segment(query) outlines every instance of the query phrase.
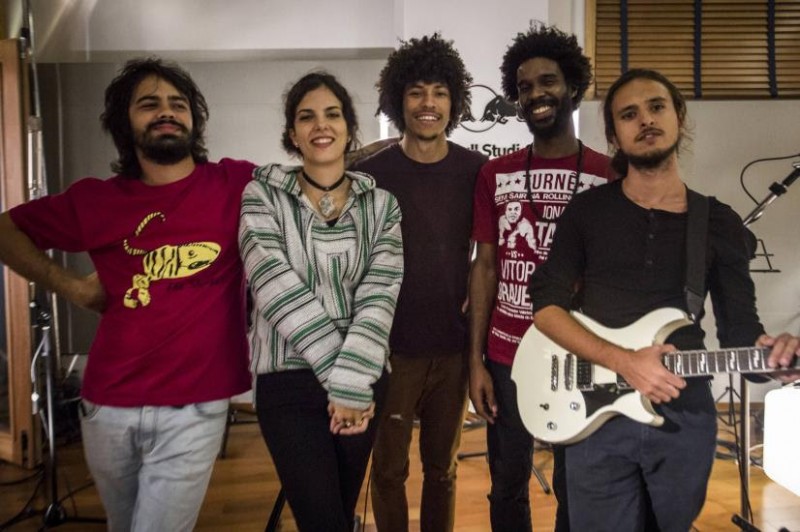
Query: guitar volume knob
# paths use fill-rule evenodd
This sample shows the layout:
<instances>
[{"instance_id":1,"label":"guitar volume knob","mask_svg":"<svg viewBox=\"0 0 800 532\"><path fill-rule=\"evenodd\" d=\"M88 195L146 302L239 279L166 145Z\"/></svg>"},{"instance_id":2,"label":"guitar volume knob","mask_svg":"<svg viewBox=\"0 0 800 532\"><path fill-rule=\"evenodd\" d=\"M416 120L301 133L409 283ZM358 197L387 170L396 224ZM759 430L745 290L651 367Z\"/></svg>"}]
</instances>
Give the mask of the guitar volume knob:
<instances>
[{"instance_id":1,"label":"guitar volume knob","mask_svg":"<svg viewBox=\"0 0 800 532\"><path fill-rule=\"evenodd\" d=\"M570 410L575 411L581 410L580 409L580 405L576 402L572 401L569 406Z\"/></svg>"},{"instance_id":2,"label":"guitar volume knob","mask_svg":"<svg viewBox=\"0 0 800 532\"><path fill-rule=\"evenodd\" d=\"M553 422L548 422L547 425L546 425L549 430L556 430L557 428L557 424Z\"/></svg>"}]
</instances>

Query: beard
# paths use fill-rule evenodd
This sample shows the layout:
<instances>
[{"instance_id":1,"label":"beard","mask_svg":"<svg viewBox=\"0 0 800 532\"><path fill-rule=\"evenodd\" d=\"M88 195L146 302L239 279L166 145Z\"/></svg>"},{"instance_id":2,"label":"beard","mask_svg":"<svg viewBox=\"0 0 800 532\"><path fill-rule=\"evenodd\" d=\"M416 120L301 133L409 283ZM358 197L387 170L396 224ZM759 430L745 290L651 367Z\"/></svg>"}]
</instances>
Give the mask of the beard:
<instances>
[{"instance_id":1,"label":"beard","mask_svg":"<svg viewBox=\"0 0 800 532\"><path fill-rule=\"evenodd\" d=\"M164 165L168 165L177 163L191 155L193 140L192 136L187 128L181 124L174 121L160 121L150 125L144 132L136 137L135 142L136 146L140 149L143 156L147 159L158 164ZM151 130L163 123L168 123L174 125L180 129L180 134L168 134L157 136L150 135Z\"/></svg>"},{"instance_id":2,"label":"beard","mask_svg":"<svg viewBox=\"0 0 800 532\"><path fill-rule=\"evenodd\" d=\"M677 150L681 140L679 137L671 146L665 149L656 151L642 155L635 155L622 152L627 158L631 166L640 171L654 170L662 166Z\"/></svg>"},{"instance_id":3,"label":"beard","mask_svg":"<svg viewBox=\"0 0 800 532\"><path fill-rule=\"evenodd\" d=\"M523 109L523 117L530 131L534 136L544 140L549 140L561 134L566 130L571 119L573 110L570 94L566 94L559 100L555 98L545 97L530 101ZM541 104L547 104L555 107L556 112L552 119L552 121L546 124L539 124L532 116L532 109Z\"/></svg>"}]
</instances>

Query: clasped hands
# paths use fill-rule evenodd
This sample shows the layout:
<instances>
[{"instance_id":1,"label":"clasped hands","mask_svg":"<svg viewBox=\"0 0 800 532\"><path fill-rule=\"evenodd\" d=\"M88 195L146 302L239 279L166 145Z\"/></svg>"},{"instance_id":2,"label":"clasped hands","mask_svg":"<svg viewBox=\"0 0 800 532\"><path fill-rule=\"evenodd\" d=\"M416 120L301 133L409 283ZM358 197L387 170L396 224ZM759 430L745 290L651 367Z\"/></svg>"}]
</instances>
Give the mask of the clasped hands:
<instances>
[{"instance_id":1,"label":"clasped hands","mask_svg":"<svg viewBox=\"0 0 800 532\"><path fill-rule=\"evenodd\" d=\"M370 419L374 418L375 410L375 404L373 401L366 410L360 410L347 407L337 404L333 402L329 402L328 411L330 418L330 430L333 434L344 435L353 435L365 432L368 427Z\"/></svg>"}]
</instances>

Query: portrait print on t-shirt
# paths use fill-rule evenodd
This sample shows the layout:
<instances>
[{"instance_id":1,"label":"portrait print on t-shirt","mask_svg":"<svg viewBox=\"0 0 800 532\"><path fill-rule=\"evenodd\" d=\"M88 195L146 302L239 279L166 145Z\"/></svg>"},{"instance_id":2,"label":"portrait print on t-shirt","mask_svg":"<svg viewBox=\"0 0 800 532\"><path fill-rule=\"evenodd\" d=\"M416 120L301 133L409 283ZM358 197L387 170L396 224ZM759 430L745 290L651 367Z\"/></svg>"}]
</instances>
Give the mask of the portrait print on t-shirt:
<instances>
[{"instance_id":1,"label":"portrait print on t-shirt","mask_svg":"<svg viewBox=\"0 0 800 532\"><path fill-rule=\"evenodd\" d=\"M516 319L532 320L531 303L527 288L529 280L536 267L547 259L556 229L556 222L574 194L605 183L605 179L583 172L579 181L575 171L564 169L532 169L528 180L524 171L496 175L495 190L495 202L498 212L505 212L498 218L498 251L499 279L497 297L497 312ZM530 180L530 190L526 185Z\"/></svg>"},{"instance_id":2,"label":"portrait print on t-shirt","mask_svg":"<svg viewBox=\"0 0 800 532\"><path fill-rule=\"evenodd\" d=\"M163 245L151 251L131 247L127 238L123 243L125 251L130 255L143 255L142 261L143 273L134 275L132 281L132 287L126 291L123 302L125 307L134 309L140 305L145 306L150 305L151 297L149 289L151 282L167 279L173 279L189 277L209 267L219 255L221 248L219 244L212 242L196 242L173 245ZM159 218L163 222L167 220L162 212L153 212L145 217L136 228L134 236L139 236L145 227L155 218Z\"/></svg>"}]
</instances>

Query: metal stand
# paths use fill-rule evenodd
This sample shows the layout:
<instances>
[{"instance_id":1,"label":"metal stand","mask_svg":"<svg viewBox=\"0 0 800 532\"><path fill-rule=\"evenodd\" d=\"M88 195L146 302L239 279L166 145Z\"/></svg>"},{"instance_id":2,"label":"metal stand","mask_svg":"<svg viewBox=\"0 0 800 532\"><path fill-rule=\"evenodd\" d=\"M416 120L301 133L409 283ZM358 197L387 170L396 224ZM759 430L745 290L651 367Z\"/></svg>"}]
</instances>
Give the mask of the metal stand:
<instances>
[{"instance_id":1,"label":"metal stand","mask_svg":"<svg viewBox=\"0 0 800 532\"><path fill-rule=\"evenodd\" d=\"M37 510L31 509L21 511L17 519L4 524L8 527L38 515L42 515L42 526L40 530L46 530L68 522L89 523L106 523L104 518L87 518L67 515L58 492L58 458L55 437L55 391L56 357L51 348L51 315L32 302L31 306L35 316L34 321L34 328L40 330L41 338L37 350L44 366L46 416L45 427L48 444L48 450L45 467L45 478L49 480L49 502L45 509ZM38 398L33 403L37 404Z\"/></svg>"},{"instance_id":2,"label":"metal stand","mask_svg":"<svg viewBox=\"0 0 800 532\"><path fill-rule=\"evenodd\" d=\"M759 529L752 524L752 513L749 498L750 472L750 411L749 384L745 377L740 376L740 420L741 442L738 449L738 454L740 474L740 514L735 514L732 518L732 522L747 532L759 532Z\"/></svg>"},{"instance_id":3,"label":"metal stand","mask_svg":"<svg viewBox=\"0 0 800 532\"><path fill-rule=\"evenodd\" d=\"M749 384L745 377L740 376L740 420L741 442L737 453L740 471L740 515L736 514L732 517L732 522L742 530L749 532L753 531L759 532L759 529L752 524L752 512L749 497L750 473L750 413ZM792 163L793 171L780 183L775 182L769 187L770 193L743 221L745 227L758 220L769 205L786 192L789 186L800 177L800 162Z\"/></svg>"}]
</instances>

